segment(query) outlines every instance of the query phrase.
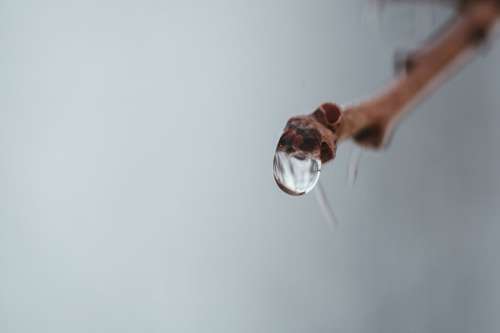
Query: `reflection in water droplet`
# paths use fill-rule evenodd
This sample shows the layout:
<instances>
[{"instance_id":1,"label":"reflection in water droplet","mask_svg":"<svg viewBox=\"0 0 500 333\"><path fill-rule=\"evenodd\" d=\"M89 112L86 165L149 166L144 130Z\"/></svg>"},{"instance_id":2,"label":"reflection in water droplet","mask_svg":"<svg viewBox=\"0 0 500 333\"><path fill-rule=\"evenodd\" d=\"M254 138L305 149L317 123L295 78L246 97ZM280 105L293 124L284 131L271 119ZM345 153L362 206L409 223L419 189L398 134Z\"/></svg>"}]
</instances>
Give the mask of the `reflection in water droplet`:
<instances>
[{"instance_id":1,"label":"reflection in water droplet","mask_svg":"<svg viewBox=\"0 0 500 333\"><path fill-rule=\"evenodd\" d=\"M275 181L282 190L291 195L301 195L306 193L313 189L319 179L321 167L321 161L316 159L299 155L289 154L281 151L277 151L274 157L273 170Z\"/></svg>"}]
</instances>

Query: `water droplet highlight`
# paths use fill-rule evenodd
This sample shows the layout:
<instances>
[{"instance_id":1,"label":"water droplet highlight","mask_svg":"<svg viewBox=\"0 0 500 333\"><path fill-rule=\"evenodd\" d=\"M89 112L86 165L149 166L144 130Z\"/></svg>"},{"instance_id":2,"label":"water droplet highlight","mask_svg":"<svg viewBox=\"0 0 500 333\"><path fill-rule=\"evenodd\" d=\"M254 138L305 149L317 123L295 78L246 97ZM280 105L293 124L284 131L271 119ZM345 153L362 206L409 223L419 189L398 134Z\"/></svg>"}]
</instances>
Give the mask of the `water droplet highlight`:
<instances>
[{"instance_id":1,"label":"water droplet highlight","mask_svg":"<svg viewBox=\"0 0 500 333\"><path fill-rule=\"evenodd\" d=\"M321 165L321 161L304 155L296 154L291 154L281 151L277 151L274 157L273 170L274 178L279 187L285 192L291 195L302 195L312 190L318 181L320 175Z\"/></svg>"}]
</instances>

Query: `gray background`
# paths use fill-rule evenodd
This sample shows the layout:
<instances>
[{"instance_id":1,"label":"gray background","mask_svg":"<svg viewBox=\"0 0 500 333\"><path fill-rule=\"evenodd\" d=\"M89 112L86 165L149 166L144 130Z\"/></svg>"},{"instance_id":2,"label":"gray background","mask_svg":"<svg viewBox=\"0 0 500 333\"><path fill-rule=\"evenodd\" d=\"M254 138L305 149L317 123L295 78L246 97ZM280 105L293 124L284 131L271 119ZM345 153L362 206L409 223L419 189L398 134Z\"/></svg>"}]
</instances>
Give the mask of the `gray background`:
<instances>
[{"instance_id":1,"label":"gray background","mask_svg":"<svg viewBox=\"0 0 500 333\"><path fill-rule=\"evenodd\" d=\"M272 154L282 128L289 116L309 112L322 101L353 102L372 93L391 78L392 54L398 46L410 46L446 17L447 11L389 7L377 17L364 0L286 1L40 1L1 0L0 9L0 333L29 332L498 332L500 328L500 176L500 130L500 43L490 49L408 117L399 129L389 150L363 154L358 184L350 189L346 183L347 162L352 144L341 145L336 162L325 167L321 178L341 223L333 232L328 228L312 195L296 199L279 192L272 179Z\"/></svg>"}]
</instances>

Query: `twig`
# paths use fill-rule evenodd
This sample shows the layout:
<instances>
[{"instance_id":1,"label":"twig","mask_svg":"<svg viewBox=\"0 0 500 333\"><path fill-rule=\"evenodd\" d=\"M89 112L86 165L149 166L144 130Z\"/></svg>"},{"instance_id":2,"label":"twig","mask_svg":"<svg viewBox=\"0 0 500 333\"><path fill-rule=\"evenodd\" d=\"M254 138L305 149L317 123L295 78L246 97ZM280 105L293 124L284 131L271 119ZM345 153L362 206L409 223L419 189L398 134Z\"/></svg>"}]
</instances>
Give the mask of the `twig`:
<instances>
[{"instance_id":1,"label":"twig","mask_svg":"<svg viewBox=\"0 0 500 333\"><path fill-rule=\"evenodd\" d=\"M352 138L359 145L369 148L382 148L388 143L394 128L403 114L410 110L432 92L456 70L468 60L488 37L500 15L500 0L466 0L459 13L452 24L448 24L443 33L436 39L410 55L404 62L404 69L390 86L381 93L366 101L343 109L332 103L324 103L310 115L291 118L288 122L278 144L277 150L304 158L311 158L319 160L323 163L334 159L338 142Z\"/></svg>"},{"instance_id":2,"label":"twig","mask_svg":"<svg viewBox=\"0 0 500 333\"><path fill-rule=\"evenodd\" d=\"M500 8L494 1L482 1L468 7L457 18L455 23L450 26L438 40L426 46L407 58L405 70L385 92L364 103L346 108L343 116L344 120L340 125L338 137L342 140L352 136L356 142L367 147L378 148L384 146L389 140L393 129L404 112L408 111L437 88L439 84L449 78L454 71L471 58L480 44L484 42L500 15Z\"/></svg>"}]
</instances>

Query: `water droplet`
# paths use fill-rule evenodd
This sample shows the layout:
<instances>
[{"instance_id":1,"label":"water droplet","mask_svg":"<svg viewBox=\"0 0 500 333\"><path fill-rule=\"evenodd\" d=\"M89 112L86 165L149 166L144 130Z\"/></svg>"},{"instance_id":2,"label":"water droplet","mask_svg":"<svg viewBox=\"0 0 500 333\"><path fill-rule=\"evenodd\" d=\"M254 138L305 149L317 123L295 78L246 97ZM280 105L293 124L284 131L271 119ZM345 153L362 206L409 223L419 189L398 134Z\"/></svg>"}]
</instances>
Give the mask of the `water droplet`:
<instances>
[{"instance_id":1,"label":"water droplet","mask_svg":"<svg viewBox=\"0 0 500 333\"><path fill-rule=\"evenodd\" d=\"M313 189L319 179L321 167L321 161L301 154L291 154L281 151L277 151L274 157L273 170L275 180L279 187L285 192L291 195L302 195Z\"/></svg>"}]
</instances>

